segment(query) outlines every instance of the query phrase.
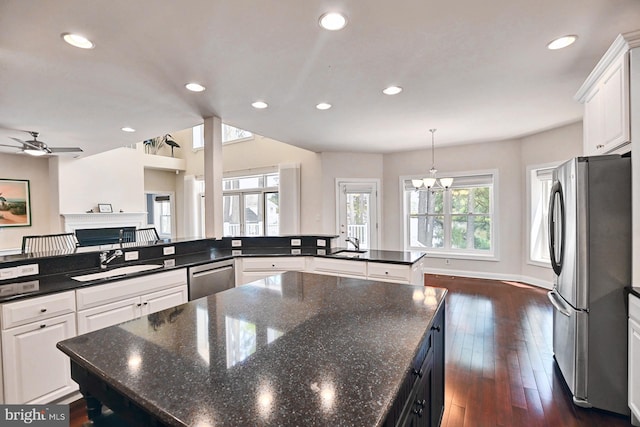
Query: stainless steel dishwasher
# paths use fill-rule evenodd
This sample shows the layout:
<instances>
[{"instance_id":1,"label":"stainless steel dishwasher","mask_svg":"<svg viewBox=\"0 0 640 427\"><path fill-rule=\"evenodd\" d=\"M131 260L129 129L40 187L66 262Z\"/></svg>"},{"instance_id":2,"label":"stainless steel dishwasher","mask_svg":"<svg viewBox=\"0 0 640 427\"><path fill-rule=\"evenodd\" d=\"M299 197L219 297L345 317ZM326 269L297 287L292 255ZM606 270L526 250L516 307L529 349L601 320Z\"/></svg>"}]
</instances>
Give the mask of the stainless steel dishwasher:
<instances>
[{"instance_id":1,"label":"stainless steel dishwasher","mask_svg":"<svg viewBox=\"0 0 640 427\"><path fill-rule=\"evenodd\" d=\"M193 300L199 298L229 289L235 287L234 259L224 261L214 262L189 268L188 282L189 294L189 300Z\"/></svg>"}]
</instances>

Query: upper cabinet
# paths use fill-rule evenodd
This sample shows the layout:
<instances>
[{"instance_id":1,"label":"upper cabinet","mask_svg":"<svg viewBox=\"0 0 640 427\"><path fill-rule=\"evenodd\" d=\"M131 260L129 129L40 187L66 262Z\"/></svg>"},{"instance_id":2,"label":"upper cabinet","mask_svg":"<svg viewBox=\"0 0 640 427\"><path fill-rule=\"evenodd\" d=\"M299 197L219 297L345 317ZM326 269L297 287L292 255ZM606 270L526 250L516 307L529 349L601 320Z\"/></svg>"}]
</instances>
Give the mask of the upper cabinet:
<instances>
[{"instance_id":1,"label":"upper cabinet","mask_svg":"<svg viewBox=\"0 0 640 427\"><path fill-rule=\"evenodd\" d=\"M615 152L625 152L630 150L630 62L629 57L631 48L640 47L640 31L619 35L588 77L574 98L584 104L583 135L583 150L585 155L605 154Z\"/></svg>"}]
</instances>

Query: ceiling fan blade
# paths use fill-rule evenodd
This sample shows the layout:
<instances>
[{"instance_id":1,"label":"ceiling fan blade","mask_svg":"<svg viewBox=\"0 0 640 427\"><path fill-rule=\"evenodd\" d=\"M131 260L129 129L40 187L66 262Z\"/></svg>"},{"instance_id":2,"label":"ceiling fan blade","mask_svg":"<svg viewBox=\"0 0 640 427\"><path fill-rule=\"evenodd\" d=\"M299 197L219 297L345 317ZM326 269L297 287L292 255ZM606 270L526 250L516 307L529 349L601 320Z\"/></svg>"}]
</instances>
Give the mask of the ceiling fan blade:
<instances>
[{"instance_id":1,"label":"ceiling fan blade","mask_svg":"<svg viewBox=\"0 0 640 427\"><path fill-rule=\"evenodd\" d=\"M82 148L76 147L48 147L48 151L51 153L66 153L83 152Z\"/></svg>"},{"instance_id":2,"label":"ceiling fan blade","mask_svg":"<svg viewBox=\"0 0 640 427\"><path fill-rule=\"evenodd\" d=\"M11 137L9 138L25 146L31 147L31 148L39 150L42 148L38 146L33 144L29 141L24 141L17 138Z\"/></svg>"},{"instance_id":3,"label":"ceiling fan blade","mask_svg":"<svg viewBox=\"0 0 640 427\"><path fill-rule=\"evenodd\" d=\"M0 144L0 146L4 147L8 147L13 148L20 150L22 149L22 147L18 147L13 145Z\"/></svg>"}]
</instances>

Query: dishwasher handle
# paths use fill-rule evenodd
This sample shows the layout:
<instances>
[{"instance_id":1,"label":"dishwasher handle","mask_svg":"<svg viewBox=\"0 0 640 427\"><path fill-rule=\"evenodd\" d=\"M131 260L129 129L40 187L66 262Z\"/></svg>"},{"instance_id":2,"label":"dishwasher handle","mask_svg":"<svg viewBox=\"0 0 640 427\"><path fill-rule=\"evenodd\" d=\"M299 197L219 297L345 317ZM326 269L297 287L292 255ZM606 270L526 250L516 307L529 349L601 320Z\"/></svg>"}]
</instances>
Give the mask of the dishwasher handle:
<instances>
[{"instance_id":1,"label":"dishwasher handle","mask_svg":"<svg viewBox=\"0 0 640 427\"><path fill-rule=\"evenodd\" d=\"M226 270L230 270L233 269L233 266L226 266L224 267L219 267L199 272L193 273L191 275L192 278L196 278L212 274L221 272Z\"/></svg>"}]
</instances>

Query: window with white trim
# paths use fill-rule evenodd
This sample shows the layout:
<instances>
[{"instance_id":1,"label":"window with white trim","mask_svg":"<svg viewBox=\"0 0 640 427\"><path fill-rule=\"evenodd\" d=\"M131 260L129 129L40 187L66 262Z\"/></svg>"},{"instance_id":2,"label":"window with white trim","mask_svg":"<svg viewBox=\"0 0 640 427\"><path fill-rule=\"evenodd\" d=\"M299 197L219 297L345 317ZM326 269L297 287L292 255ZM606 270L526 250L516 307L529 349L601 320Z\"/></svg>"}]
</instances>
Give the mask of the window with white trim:
<instances>
[{"instance_id":1,"label":"window with white trim","mask_svg":"<svg viewBox=\"0 0 640 427\"><path fill-rule=\"evenodd\" d=\"M279 234L279 176L278 172L245 176L237 176L223 179L223 236L273 236Z\"/></svg>"},{"instance_id":2,"label":"window with white trim","mask_svg":"<svg viewBox=\"0 0 640 427\"><path fill-rule=\"evenodd\" d=\"M249 139L253 137L252 133L243 129L238 128L222 123L222 144ZM192 140L193 150L201 149L204 148L204 124L199 124L201 125L194 126L192 130Z\"/></svg>"},{"instance_id":3,"label":"window with white trim","mask_svg":"<svg viewBox=\"0 0 640 427\"><path fill-rule=\"evenodd\" d=\"M552 184L552 172L555 167L545 167L541 168L533 168L529 170L530 218L529 258L531 262L544 264L546 266L550 266L550 259L548 245L548 216L549 200Z\"/></svg>"},{"instance_id":4,"label":"window with white trim","mask_svg":"<svg viewBox=\"0 0 640 427\"><path fill-rule=\"evenodd\" d=\"M495 244L494 201L494 173L484 173L482 174L455 177L453 185L448 189L415 189L410 179L403 179L405 222L405 247L410 250L428 250L432 253L453 254L463 254L473 256L493 256Z\"/></svg>"}]
</instances>

